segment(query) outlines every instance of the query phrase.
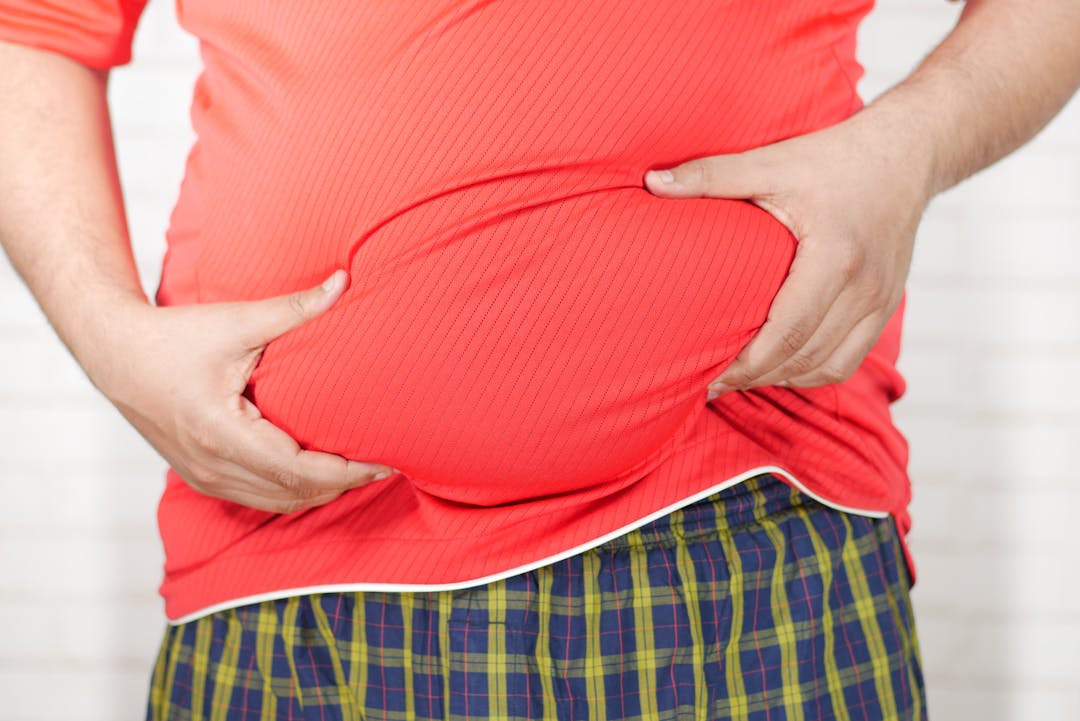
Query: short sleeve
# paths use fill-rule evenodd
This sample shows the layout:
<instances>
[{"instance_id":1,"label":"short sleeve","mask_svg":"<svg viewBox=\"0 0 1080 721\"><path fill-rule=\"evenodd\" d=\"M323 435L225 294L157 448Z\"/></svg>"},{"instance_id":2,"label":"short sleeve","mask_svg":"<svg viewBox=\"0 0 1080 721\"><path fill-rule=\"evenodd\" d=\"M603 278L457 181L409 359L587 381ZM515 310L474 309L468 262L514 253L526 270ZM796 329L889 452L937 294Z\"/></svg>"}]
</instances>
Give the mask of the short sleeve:
<instances>
[{"instance_id":1,"label":"short sleeve","mask_svg":"<svg viewBox=\"0 0 1080 721\"><path fill-rule=\"evenodd\" d=\"M87 66L99 69L106 69L129 62L134 31L147 0L0 0L0 40L34 47L58 53Z\"/></svg>"}]
</instances>

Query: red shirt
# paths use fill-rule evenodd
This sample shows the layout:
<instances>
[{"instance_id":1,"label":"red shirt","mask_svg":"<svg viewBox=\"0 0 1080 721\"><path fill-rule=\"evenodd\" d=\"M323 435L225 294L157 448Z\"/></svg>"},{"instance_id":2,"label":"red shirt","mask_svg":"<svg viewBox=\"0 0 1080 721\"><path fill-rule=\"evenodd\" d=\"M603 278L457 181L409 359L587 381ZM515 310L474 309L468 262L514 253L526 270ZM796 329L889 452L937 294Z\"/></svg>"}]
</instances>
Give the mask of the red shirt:
<instances>
[{"instance_id":1,"label":"red shirt","mask_svg":"<svg viewBox=\"0 0 1080 721\"><path fill-rule=\"evenodd\" d=\"M242 0L187 0L179 5L181 24L199 38L203 63L191 111L197 138L171 222L157 302L162 305L262 298L314 285L338 266L350 270L351 286L329 312L268 344L247 390L262 412L306 447L400 468L402 472L309 511L279 516L197 494L170 469L158 513L167 560L162 591L172 621L259 599L329 589L433 590L495 580L570 555L763 470L772 470L823 502L852 512L896 517L903 534L910 528L906 443L890 420L889 406L905 389L895 364L899 348L900 310L854 377L844 383L812 389L758 388L705 403L706 389L760 327L793 257L796 240L779 221L745 200L659 198L643 188L643 172L703 156L740 151L832 125L859 109L854 33L872 0L601 1L413 0L273 4ZM0 37L61 52L90 66L126 63L141 2L89 0L50 7L30 0L0 0Z\"/></svg>"}]
</instances>

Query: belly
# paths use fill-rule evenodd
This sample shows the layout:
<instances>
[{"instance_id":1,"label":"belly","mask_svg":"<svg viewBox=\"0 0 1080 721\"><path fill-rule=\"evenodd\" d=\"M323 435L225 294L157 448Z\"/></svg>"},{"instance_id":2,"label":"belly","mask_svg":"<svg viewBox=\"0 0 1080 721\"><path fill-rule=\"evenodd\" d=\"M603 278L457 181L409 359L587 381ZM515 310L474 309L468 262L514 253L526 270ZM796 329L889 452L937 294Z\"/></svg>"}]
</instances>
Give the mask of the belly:
<instances>
[{"instance_id":1,"label":"belly","mask_svg":"<svg viewBox=\"0 0 1080 721\"><path fill-rule=\"evenodd\" d=\"M438 234L405 217L368 237L351 258L352 284L331 311L268 345L251 381L252 398L266 416L306 446L398 467L423 490L457 502L490 505L610 483L661 461L665 443L705 410L705 390L760 325L793 257L794 239L778 221L749 203L714 199L663 200L638 187L615 187L455 225L441 221ZM461 210L457 199L441 201L445 213ZM439 208L427 207L424 217L443 217Z\"/></svg>"},{"instance_id":2,"label":"belly","mask_svg":"<svg viewBox=\"0 0 1080 721\"><path fill-rule=\"evenodd\" d=\"M645 169L757 146L828 125L854 111L856 97L836 47L855 30L846 13L866 3L792 3L767 13L756 0L602 3L417 0L350 4L333 13L286 7L280 25L246 27L257 52L245 57L219 40L204 44L205 67L192 115L199 138L174 216L161 296L167 302L257 299L314 284L336 266L349 269L352 284L331 311L267 345L248 392L264 414L307 447L398 467L422 490L454 502L492 505L634 479L662 461L668 443L705 410L705 390L762 323L794 255L795 239L778 221L745 200L658 198L641 185ZM185 2L186 22L194 32L234 21L231 3ZM319 53L288 45L300 37L319 37ZM306 58L269 71L264 58Z\"/></svg>"}]
</instances>

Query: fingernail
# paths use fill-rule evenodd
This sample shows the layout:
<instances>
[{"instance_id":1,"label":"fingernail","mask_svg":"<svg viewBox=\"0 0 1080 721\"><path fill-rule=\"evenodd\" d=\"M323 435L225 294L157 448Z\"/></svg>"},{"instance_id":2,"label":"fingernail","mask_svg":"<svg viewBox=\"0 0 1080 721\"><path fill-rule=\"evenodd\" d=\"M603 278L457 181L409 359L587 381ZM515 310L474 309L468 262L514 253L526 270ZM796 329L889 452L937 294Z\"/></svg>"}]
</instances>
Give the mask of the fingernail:
<instances>
[{"instance_id":1,"label":"fingernail","mask_svg":"<svg viewBox=\"0 0 1080 721\"><path fill-rule=\"evenodd\" d=\"M386 478L391 475L389 472L383 471L378 473L373 476L373 480L381 480Z\"/></svg>"},{"instance_id":2,"label":"fingernail","mask_svg":"<svg viewBox=\"0 0 1080 721\"><path fill-rule=\"evenodd\" d=\"M715 392L710 389L707 394L707 402L710 402L716 398L721 394Z\"/></svg>"},{"instance_id":3,"label":"fingernail","mask_svg":"<svg viewBox=\"0 0 1080 721\"><path fill-rule=\"evenodd\" d=\"M714 393L718 396L728 392L732 389L725 384L720 382L710 384L709 391Z\"/></svg>"},{"instance_id":4,"label":"fingernail","mask_svg":"<svg viewBox=\"0 0 1080 721\"><path fill-rule=\"evenodd\" d=\"M324 292L331 292L336 287L340 273L337 269L333 274L322 283L321 287Z\"/></svg>"},{"instance_id":5,"label":"fingernail","mask_svg":"<svg viewBox=\"0 0 1080 721\"><path fill-rule=\"evenodd\" d=\"M655 182L662 184L670 184L675 182L674 174L669 170L650 170L648 172L652 177Z\"/></svg>"}]
</instances>

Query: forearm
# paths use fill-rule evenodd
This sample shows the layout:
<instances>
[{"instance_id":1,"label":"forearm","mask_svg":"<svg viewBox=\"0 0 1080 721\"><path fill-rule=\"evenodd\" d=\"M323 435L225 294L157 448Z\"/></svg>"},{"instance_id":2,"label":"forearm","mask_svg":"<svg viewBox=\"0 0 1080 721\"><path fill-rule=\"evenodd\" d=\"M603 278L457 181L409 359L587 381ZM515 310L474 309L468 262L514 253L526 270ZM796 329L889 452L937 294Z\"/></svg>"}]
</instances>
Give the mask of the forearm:
<instances>
[{"instance_id":1,"label":"forearm","mask_svg":"<svg viewBox=\"0 0 1080 721\"><path fill-rule=\"evenodd\" d=\"M894 129L899 163L916 166L925 178L927 197L932 197L1008 154L1034 136L1065 104L1080 84L1080 4L1074 0L969 0L955 28L907 79L883 94L865 109L866 117Z\"/></svg>"},{"instance_id":2,"label":"forearm","mask_svg":"<svg viewBox=\"0 0 1080 721\"><path fill-rule=\"evenodd\" d=\"M93 352L107 332L117 333L117 318L108 311L123 306L149 305L138 279L130 245L116 168L106 94L107 76L52 53L0 42L0 157L0 242L58 334L95 382L107 369L98 366L109 361Z\"/></svg>"}]
</instances>

